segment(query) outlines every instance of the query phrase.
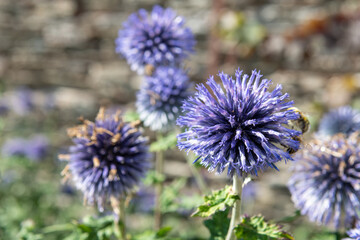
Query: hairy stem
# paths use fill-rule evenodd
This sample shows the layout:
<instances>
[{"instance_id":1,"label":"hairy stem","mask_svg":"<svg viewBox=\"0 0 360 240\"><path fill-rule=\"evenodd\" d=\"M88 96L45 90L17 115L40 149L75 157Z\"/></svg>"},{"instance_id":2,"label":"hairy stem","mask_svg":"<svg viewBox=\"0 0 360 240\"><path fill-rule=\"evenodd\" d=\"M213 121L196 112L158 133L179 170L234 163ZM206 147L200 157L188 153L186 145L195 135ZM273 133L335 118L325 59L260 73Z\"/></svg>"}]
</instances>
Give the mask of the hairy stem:
<instances>
[{"instance_id":1,"label":"hairy stem","mask_svg":"<svg viewBox=\"0 0 360 240\"><path fill-rule=\"evenodd\" d=\"M235 174L234 173L233 180L233 189L235 194L239 195L240 200L239 198L238 202L237 200L232 210L231 220L226 238L226 240L235 240L235 234L233 229L234 229L236 225L240 223L241 209L241 204L242 186L242 182L243 182L242 178L240 178Z\"/></svg>"},{"instance_id":2,"label":"hairy stem","mask_svg":"<svg viewBox=\"0 0 360 240\"><path fill-rule=\"evenodd\" d=\"M159 230L161 228L162 224L161 204L161 198L163 190L163 182L161 182L157 184L156 189L155 201L154 218L155 216L154 223L155 224L154 226L155 230ZM163 151L158 151L156 154L156 174L160 176L164 174L164 164Z\"/></svg>"}]
</instances>

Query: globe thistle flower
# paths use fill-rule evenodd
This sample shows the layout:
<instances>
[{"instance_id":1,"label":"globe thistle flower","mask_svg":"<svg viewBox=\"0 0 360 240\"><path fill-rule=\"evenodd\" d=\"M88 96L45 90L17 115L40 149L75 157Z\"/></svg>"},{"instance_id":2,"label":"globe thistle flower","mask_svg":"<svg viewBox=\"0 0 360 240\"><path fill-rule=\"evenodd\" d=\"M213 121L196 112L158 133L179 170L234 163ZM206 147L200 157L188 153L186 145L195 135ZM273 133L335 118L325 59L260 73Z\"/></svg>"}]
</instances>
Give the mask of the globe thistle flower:
<instances>
[{"instance_id":1,"label":"globe thistle flower","mask_svg":"<svg viewBox=\"0 0 360 240\"><path fill-rule=\"evenodd\" d=\"M25 157L31 160L35 161L39 161L45 157L48 151L49 145L48 140L45 136L41 135L37 135L29 139L19 138L12 138L7 140L2 147L2 153L3 155L8 157L17 156Z\"/></svg>"},{"instance_id":2,"label":"globe thistle flower","mask_svg":"<svg viewBox=\"0 0 360 240\"><path fill-rule=\"evenodd\" d=\"M349 106L344 106L337 109L331 111L322 118L319 124L319 128L318 133L319 136L330 136L334 135L338 133L350 134L355 131L360 130L360 112L354 109Z\"/></svg>"},{"instance_id":3,"label":"globe thistle flower","mask_svg":"<svg viewBox=\"0 0 360 240\"><path fill-rule=\"evenodd\" d=\"M348 234L350 238L343 239L346 240L360 240L360 226L359 221L356 225L356 228L350 230L346 233Z\"/></svg>"},{"instance_id":4,"label":"globe thistle flower","mask_svg":"<svg viewBox=\"0 0 360 240\"><path fill-rule=\"evenodd\" d=\"M85 119L83 124L74 128L69 129L68 133L73 139L74 146L71 146L69 155L61 155L60 159L68 160L68 164L65 168L62 174L66 177L71 177L75 183L77 188L83 192L85 201L90 204L97 203L99 210L102 211L105 203L109 200L113 205L113 200L124 196L131 191L139 182L140 178L144 176L149 166L149 161L150 155L148 151L147 140L136 127L137 123L126 123L122 121L119 112L115 114L106 114L104 109L101 109L94 123Z\"/></svg>"},{"instance_id":5,"label":"globe thistle flower","mask_svg":"<svg viewBox=\"0 0 360 240\"><path fill-rule=\"evenodd\" d=\"M158 67L152 76L147 76L140 90L137 95L137 100L136 104L140 119L144 122L144 125L150 127L153 131L162 130L164 131L169 129L175 125L175 121L180 113L182 103L190 94L190 88L192 85L189 80L187 75L183 70L172 67Z\"/></svg>"},{"instance_id":6,"label":"globe thistle flower","mask_svg":"<svg viewBox=\"0 0 360 240\"><path fill-rule=\"evenodd\" d=\"M288 127L288 121L294 120L299 117L297 112L289 108L293 106L293 101L285 101L289 95L281 93L282 86L278 84L272 92L268 91L271 80L261 79L262 75L254 69L250 77L239 70L235 72L235 80L227 74L218 73L222 82L222 86L216 83L213 76L208 79L207 84L211 88L211 92L202 84L198 85L196 95L185 101L182 108L186 115L178 117L177 124L187 128L185 132L178 135L178 145L181 150L193 151L199 157L196 161L201 158L201 163L211 171L215 170L220 174L228 167L228 175L232 177L235 171L239 177L249 173L257 175L258 170L264 169L269 166L276 169L275 163L283 160L293 160L290 155L284 148L298 149L300 144L295 138L301 133Z\"/></svg>"},{"instance_id":7,"label":"globe thistle flower","mask_svg":"<svg viewBox=\"0 0 360 240\"><path fill-rule=\"evenodd\" d=\"M336 135L330 139L321 140L314 140L311 145L311 148L305 149L296 156L297 161L288 184L295 206L300 209L302 214L307 215L311 221L326 225L331 223L338 229L342 224L341 219L345 219L343 225L348 226L354 220L359 218L359 212L355 211L360 207L360 158L359 137L359 133L354 133L347 138L342 134Z\"/></svg>"},{"instance_id":8,"label":"globe thistle flower","mask_svg":"<svg viewBox=\"0 0 360 240\"><path fill-rule=\"evenodd\" d=\"M49 143L48 139L45 136L41 135L37 135L28 140L28 144L26 150L26 156L30 159L35 160L33 161L38 161L42 159L47 155L49 148Z\"/></svg>"},{"instance_id":9,"label":"globe thistle flower","mask_svg":"<svg viewBox=\"0 0 360 240\"><path fill-rule=\"evenodd\" d=\"M2 147L2 155L7 157L18 156L26 157L28 142L26 139L22 138L13 138L6 140Z\"/></svg>"},{"instance_id":10,"label":"globe thistle flower","mask_svg":"<svg viewBox=\"0 0 360 240\"><path fill-rule=\"evenodd\" d=\"M170 8L164 9L156 4L150 14L141 8L137 13L133 13L123 24L123 29L119 30L118 38L116 40L116 52L124 56L133 71L137 71L142 73L146 65L151 65L155 66L179 63L184 59L188 57L188 54L193 52L193 48L195 44L194 36L189 28L184 27L185 22L183 17L177 16L175 12Z\"/></svg>"}]
</instances>

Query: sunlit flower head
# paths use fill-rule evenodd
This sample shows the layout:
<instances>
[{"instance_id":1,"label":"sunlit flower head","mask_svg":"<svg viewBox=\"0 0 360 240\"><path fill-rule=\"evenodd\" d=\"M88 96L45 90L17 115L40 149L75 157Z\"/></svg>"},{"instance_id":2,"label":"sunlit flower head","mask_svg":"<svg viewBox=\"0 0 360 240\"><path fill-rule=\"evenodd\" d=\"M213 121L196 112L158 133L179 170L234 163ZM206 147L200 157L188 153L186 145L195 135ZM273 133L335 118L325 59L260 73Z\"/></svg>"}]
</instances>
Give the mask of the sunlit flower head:
<instances>
[{"instance_id":1,"label":"sunlit flower head","mask_svg":"<svg viewBox=\"0 0 360 240\"><path fill-rule=\"evenodd\" d=\"M190 89L192 85L188 78L187 73L180 69L172 67L160 67L155 70L152 76L146 76L142 86L140 90L137 94L137 99L136 104L140 119L144 122L144 125L149 127L155 131L165 131L175 127L176 118L180 115L182 102L191 94Z\"/></svg>"},{"instance_id":2,"label":"sunlit flower head","mask_svg":"<svg viewBox=\"0 0 360 240\"><path fill-rule=\"evenodd\" d=\"M180 63L184 59L186 59L193 50L195 43L194 37L190 29L184 26L185 22L184 18L179 16L170 8L165 9L155 4L150 14L145 9L141 9L137 12L130 15L128 19L123 24L123 28L119 30L118 38L116 40L116 52L122 55L127 61L133 71L143 72L146 65L152 65L156 67L162 65L172 65Z\"/></svg>"},{"instance_id":3,"label":"sunlit flower head","mask_svg":"<svg viewBox=\"0 0 360 240\"><path fill-rule=\"evenodd\" d=\"M178 145L181 150L193 151L201 160L201 164L218 173L222 173L228 167L228 175L231 176L235 173L240 176L250 173L256 175L258 171L269 167L276 168L275 163L284 160L293 160L286 148L297 150L300 144L296 137L301 133L288 127L288 121L297 119L300 115L291 109L293 102L287 100L290 95L281 93L282 85L277 85L273 91L268 91L271 81L266 79L261 79L260 72L254 70L250 76L239 70L235 74L235 78L223 73L218 73L223 84L216 83L213 76L208 79L207 84L211 90L207 89L204 84L199 84L194 97L190 97L183 104L184 115L180 116L177 121L178 125L186 128L184 133L178 134Z\"/></svg>"}]
</instances>

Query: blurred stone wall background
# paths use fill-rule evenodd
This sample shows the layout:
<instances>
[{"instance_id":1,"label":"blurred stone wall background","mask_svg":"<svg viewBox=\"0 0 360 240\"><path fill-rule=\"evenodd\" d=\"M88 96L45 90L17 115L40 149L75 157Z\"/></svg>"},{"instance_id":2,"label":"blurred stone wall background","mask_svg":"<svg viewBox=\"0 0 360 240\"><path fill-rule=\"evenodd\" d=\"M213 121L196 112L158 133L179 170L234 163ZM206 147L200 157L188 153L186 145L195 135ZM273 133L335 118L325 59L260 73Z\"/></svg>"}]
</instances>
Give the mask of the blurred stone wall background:
<instances>
[{"instance_id":1,"label":"blurred stone wall background","mask_svg":"<svg viewBox=\"0 0 360 240\"><path fill-rule=\"evenodd\" d=\"M360 50L360 19L358 9L360 1L286 0L260 1L238 0L170 0L166 1L144 0L105 0L101 1L91 0L22 0L18 1L2 0L0 4L0 78L7 88L24 85L37 89L45 89L52 90L61 103L71 105L71 99L63 100L75 95L82 104L95 105L110 101L121 103L129 103L135 99L134 91L138 88L140 77L130 71L125 61L114 53L114 40L121 25L130 13L140 8L150 9L155 4L162 4L172 7L181 15L186 16L187 24L195 33L198 41L196 48L197 52L186 65L195 82L205 81L209 73L215 74L220 68L230 72L239 66L249 70L255 67L262 69L263 73L272 77L275 82L287 83L290 92L298 96L313 96L311 100L316 100L331 106L341 105L349 101L349 97L344 96L340 103L331 103L332 99L317 90L335 91L327 84L334 75L359 72L360 66L360 58L358 54ZM255 34L255 42L244 42L242 38L229 39L221 33L222 29L231 29L234 20L231 15L241 13L246 22L259 24L264 30L263 37L256 39L259 29L249 29L241 32L245 35ZM352 19L341 19L341 14Z\"/></svg>"},{"instance_id":2,"label":"blurred stone wall background","mask_svg":"<svg viewBox=\"0 0 360 240\"><path fill-rule=\"evenodd\" d=\"M123 21L133 12L140 8L150 9L155 4L160 3L175 9L178 14L185 16L187 24L194 32L197 38L196 53L186 64L194 82L204 82L210 73L215 74L219 69L231 73L239 66L247 71L254 68L261 69L264 75L284 85L285 91L295 98L295 103L311 116L312 120L320 117L322 113L333 107L350 104L360 109L360 14L359 9L360 1L356 0L331 1L325 0L172 0L165 1L141 0L0 0L0 78L2 90L7 91L22 86L26 86L38 92L52 92L54 104L61 110L59 116L63 118L68 109L78 109L77 114L95 114L99 105L109 104L132 105L141 80L115 52L114 40ZM263 197L258 199L259 206L256 211L267 215L283 216L293 210L285 184L288 175L288 171L282 171L279 175L265 175L260 187ZM189 169L179 153L171 156L165 170L169 176L190 176ZM75 120L57 129L66 140L65 128L74 124ZM207 173L207 178L220 178ZM273 183L273 189L268 189L267 185Z\"/></svg>"}]
</instances>

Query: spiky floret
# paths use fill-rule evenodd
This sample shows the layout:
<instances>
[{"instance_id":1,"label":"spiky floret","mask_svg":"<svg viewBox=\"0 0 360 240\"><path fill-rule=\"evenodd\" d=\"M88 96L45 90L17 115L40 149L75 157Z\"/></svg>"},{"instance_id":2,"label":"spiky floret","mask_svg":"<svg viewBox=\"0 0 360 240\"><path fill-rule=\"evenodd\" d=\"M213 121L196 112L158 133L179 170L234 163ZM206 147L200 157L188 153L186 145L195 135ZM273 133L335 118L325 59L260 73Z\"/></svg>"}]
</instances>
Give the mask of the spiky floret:
<instances>
[{"instance_id":1,"label":"spiky floret","mask_svg":"<svg viewBox=\"0 0 360 240\"><path fill-rule=\"evenodd\" d=\"M84 194L84 199L87 203L92 204L97 203L99 210L103 209L105 203L113 199L118 199L131 192L145 174L149 167L149 159L151 156L148 151L147 140L136 126L139 123L127 123L122 120L120 113L110 114L106 114L104 109L100 109L99 113L94 122L83 120L83 124L70 129L68 133L75 145L69 148L69 154L60 156L61 159L65 159L69 162L62 174L66 177L71 177L77 186Z\"/></svg>"},{"instance_id":2,"label":"spiky floret","mask_svg":"<svg viewBox=\"0 0 360 240\"><path fill-rule=\"evenodd\" d=\"M288 185L292 195L292 199L297 208L301 209L301 213L308 216L311 221L324 225L331 224L338 228L342 225L349 226L353 220L359 218L359 212L355 210L360 208L360 160L359 133L355 132L351 136L347 137L342 134L336 135L330 139L320 140L315 140L309 144L310 148L305 148L300 154L296 155L296 163L293 169L293 174L290 179ZM340 219L344 219L343 225Z\"/></svg>"},{"instance_id":3,"label":"spiky floret","mask_svg":"<svg viewBox=\"0 0 360 240\"><path fill-rule=\"evenodd\" d=\"M360 223L358 222L357 221L356 228L350 230L346 233L348 234L350 238L343 239L346 240L360 240Z\"/></svg>"},{"instance_id":4,"label":"spiky floret","mask_svg":"<svg viewBox=\"0 0 360 240\"><path fill-rule=\"evenodd\" d=\"M189 28L184 27L185 22L183 17L177 16L175 12L170 8L165 9L155 4L151 13L149 13L145 10L141 9L136 13L131 14L127 20L123 24L123 29L119 30L118 38L116 40L116 52L125 57L132 70L142 73L146 64L152 65L156 67L160 65L176 64L188 57L189 53L193 53L193 48L195 44L194 36Z\"/></svg>"},{"instance_id":5,"label":"spiky floret","mask_svg":"<svg viewBox=\"0 0 360 240\"><path fill-rule=\"evenodd\" d=\"M164 131L168 130L173 127L174 127L176 119L179 115L181 111L181 106L183 101L190 96L190 89L192 85L188 78L187 74L182 69L171 67L157 67L152 76L147 76L140 90L137 94L137 99L136 104L140 119L144 122L144 125L149 127L156 132L160 130Z\"/></svg>"},{"instance_id":6,"label":"spiky floret","mask_svg":"<svg viewBox=\"0 0 360 240\"><path fill-rule=\"evenodd\" d=\"M286 101L288 94L281 94L282 86L278 84L272 92L267 90L272 81L265 79L261 80L262 75L254 69L250 77L238 69L235 74L235 80L230 76L222 72L218 75L222 81L222 85L217 84L211 75L207 82L211 92L202 84L197 86L195 96L185 101L182 108L186 115L178 117L177 124L187 128L184 133L178 134L178 145L181 150L192 151L201 158L201 164L218 173L223 172L228 166L228 175L232 176L235 172L240 176L248 173L253 174L269 166L275 168L275 163L283 160L293 160L284 147L298 150L300 143L294 138L301 133L288 127L288 121L296 119L300 116L296 112L289 108L293 106L293 101Z\"/></svg>"},{"instance_id":7,"label":"spiky floret","mask_svg":"<svg viewBox=\"0 0 360 240\"><path fill-rule=\"evenodd\" d=\"M318 135L323 136L330 136L334 135L338 133L350 134L353 132L360 130L360 112L354 109L349 106L344 106L333 110L326 114L320 121L319 126Z\"/></svg>"}]
</instances>

